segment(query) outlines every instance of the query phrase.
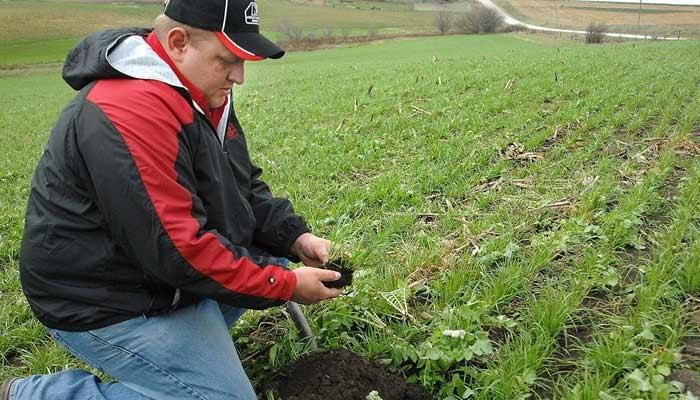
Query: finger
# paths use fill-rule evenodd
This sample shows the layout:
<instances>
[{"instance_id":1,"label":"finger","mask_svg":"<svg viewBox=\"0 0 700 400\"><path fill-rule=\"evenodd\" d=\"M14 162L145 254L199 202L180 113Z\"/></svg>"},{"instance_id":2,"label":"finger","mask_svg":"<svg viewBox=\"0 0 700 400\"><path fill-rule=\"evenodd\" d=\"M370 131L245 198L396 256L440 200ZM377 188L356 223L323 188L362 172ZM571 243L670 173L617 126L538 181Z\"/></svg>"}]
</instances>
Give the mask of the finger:
<instances>
[{"instance_id":1,"label":"finger","mask_svg":"<svg viewBox=\"0 0 700 400\"><path fill-rule=\"evenodd\" d=\"M321 248L317 253L317 258L324 264L329 262L329 255L328 251L324 248Z\"/></svg>"},{"instance_id":2,"label":"finger","mask_svg":"<svg viewBox=\"0 0 700 400\"><path fill-rule=\"evenodd\" d=\"M323 264L320 260L312 258L306 257L301 257L303 264L309 267L313 267L315 268L320 266Z\"/></svg>"},{"instance_id":3,"label":"finger","mask_svg":"<svg viewBox=\"0 0 700 400\"><path fill-rule=\"evenodd\" d=\"M319 275L319 280L324 282L328 282L335 281L341 278L341 273L335 271L325 270L320 270Z\"/></svg>"},{"instance_id":4,"label":"finger","mask_svg":"<svg viewBox=\"0 0 700 400\"><path fill-rule=\"evenodd\" d=\"M324 263L328 262L329 257L330 245L330 241L324 239L320 239L314 244L313 248L314 256L318 259Z\"/></svg>"},{"instance_id":5,"label":"finger","mask_svg":"<svg viewBox=\"0 0 700 400\"><path fill-rule=\"evenodd\" d=\"M335 288L327 288L324 291L323 296L324 294L324 299L331 299L339 296L343 292L339 289Z\"/></svg>"}]
</instances>

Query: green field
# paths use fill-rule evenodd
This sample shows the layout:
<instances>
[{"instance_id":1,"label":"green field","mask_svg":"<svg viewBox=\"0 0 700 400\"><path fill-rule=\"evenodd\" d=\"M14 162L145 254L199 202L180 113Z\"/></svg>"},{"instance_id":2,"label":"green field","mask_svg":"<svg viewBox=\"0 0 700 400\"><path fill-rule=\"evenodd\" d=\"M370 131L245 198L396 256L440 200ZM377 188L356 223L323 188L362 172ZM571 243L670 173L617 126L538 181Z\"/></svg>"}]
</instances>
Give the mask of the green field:
<instances>
[{"instance_id":1,"label":"green field","mask_svg":"<svg viewBox=\"0 0 700 400\"><path fill-rule=\"evenodd\" d=\"M92 31L113 27L134 26L149 26L162 9L161 3L125 2L102 3L38 0L0 1L0 70L24 67L29 64L62 62L67 52L79 38ZM400 34L435 31L433 25L434 13L412 11L408 4L365 1L349 2L329 2L328 6L318 6L307 3L284 0L259 0L260 11L264 19L261 29L273 39L285 37L281 29L283 25L301 29L303 35L327 36L354 35L365 34L369 31L375 34Z\"/></svg>"},{"instance_id":2,"label":"green field","mask_svg":"<svg viewBox=\"0 0 700 400\"><path fill-rule=\"evenodd\" d=\"M254 156L277 195L289 196L317 233L349 246L357 271L352 293L326 304L305 308L321 348L345 348L378 359L434 392L438 399L637 399L688 399L673 381L678 370L700 371L687 350L697 344L700 279L700 80L700 49L695 42L585 46L572 43L536 41L527 36L495 35L395 40L347 48L288 54L283 60L248 64L246 85L236 91L237 108ZM55 118L73 93L61 80L58 66L43 70L0 75L0 207L0 378L53 371L81 365L51 341L29 310L19 288L17 256L30 177ZM280 309L249 313L233 333L252 379L259 384L307 351L304 343Z\"/></svg>"}]
</instances>

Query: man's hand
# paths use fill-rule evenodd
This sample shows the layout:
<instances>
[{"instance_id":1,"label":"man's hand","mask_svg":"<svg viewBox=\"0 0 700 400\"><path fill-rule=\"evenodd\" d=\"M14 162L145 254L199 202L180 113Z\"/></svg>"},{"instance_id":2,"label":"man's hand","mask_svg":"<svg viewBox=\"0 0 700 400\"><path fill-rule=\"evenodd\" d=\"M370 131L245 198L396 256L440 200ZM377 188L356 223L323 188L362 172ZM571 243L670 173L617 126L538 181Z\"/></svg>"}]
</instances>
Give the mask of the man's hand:
<instances>
[{"instance_id":1,"label":"man's hand","mask_svg":"<svg viewBox=\"0 0 700 400\"><path fill-rule=\"evenodd\" d=\"M295 241L291 248L291 252L295 255L300 258L303 263L308 266L299 268L293 270L297 278L297 284L291 300L301 304L312 304L317 303L323 300L334 298L341 294L341 289L336 289L328 288L321 282L334 281L339 279L341 275L337 272L328 270L310 267L317 267L329 261L329 255L331 244L329 240L318 237L310 233L304 233Z\"/></svg>"},{"instance_id":2,"label":"man's hand","mask_svg":"<svg viewBox=\"0 0 700 400\"><path fill-rule=\"evenodd\" d=\"M329 240L318 237L310 233L304 233L294 242L291 248L291 252L298 257L306 265L312 267L317 267L329 261L329 255L331 244Z\"/></svg>"},{"instance_id":3,"label":"man's hand","mask_svg":"<svg viewBox=\"0 0 700 400\"><path fill-rule=\"evenodd\" d=\"M293 270L297 278L297 283L291 300L301 304L313 304L318 302L336 297L341 294L341 290L328 288L321 282L328 281L333 281L338 279L342 276L339 272L309 267L302 267Z\"/></svg>"}]
</instances>

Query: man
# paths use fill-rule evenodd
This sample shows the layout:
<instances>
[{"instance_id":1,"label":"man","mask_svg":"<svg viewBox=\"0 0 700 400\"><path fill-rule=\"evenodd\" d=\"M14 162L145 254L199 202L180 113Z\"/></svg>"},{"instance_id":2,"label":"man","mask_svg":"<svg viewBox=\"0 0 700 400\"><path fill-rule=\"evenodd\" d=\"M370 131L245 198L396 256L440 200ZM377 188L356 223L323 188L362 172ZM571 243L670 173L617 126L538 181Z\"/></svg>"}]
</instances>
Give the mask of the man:
<instances>
[{"instance_id":1,"label":"man","mask_svg":"<svg viewBox=\"0 0 700 400\"><path fill-rule=\"evenodd\" d=\"M234 113L231 92L232 84L243 85L245 61L282 57L284 52L260 34L257 4L250 0L170 0L152 30L126 29L101 32L84 39L68 56L62 76L79 93L60 116L33 178L20 257L21 282L32 309L56 341L81 360L113 377L117 382L103 382L86 371L73 370L4 382L2 395L10 399L256 399L237 354L228 330L245 308L266 308L291 300L307 304L337 297L341 291L324 287L323 282L339 279L339 273L315 268L328 260L330 241L314 236L286 199L274 198L260 176L262 171L251 164L243 132ZM300 261L309 267L287 270L288 259Z\"/></svg>"}]
</instances>

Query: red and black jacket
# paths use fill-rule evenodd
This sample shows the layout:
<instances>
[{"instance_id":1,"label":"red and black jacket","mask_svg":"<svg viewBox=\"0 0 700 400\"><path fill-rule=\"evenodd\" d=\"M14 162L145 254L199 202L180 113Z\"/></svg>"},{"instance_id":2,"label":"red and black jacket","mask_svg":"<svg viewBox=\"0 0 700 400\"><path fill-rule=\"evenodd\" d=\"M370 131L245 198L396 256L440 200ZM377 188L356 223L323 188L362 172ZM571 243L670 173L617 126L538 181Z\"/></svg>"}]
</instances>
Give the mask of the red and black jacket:
<instances>
[{"instance_id":1,"label":"red and black jacket","mask_svg":"<svg viewBox=\"0 0 700 400\"><path fill-rule=\"evenodd\" d=\"M296 285L295 275L276 263L276 259L251 252L250 248L263 248L272 255L291 258L290 246L308 228L286 199L274 198L260 177L262 170L251 163L244 135L230 102L219 123L207 116L172 69L146 42L147 30L126 29L101 32L86 38L69 54L64 67L64 79L79 92L58 118L32 180L20 257L21 285L37 318L49 328L74 331L95 329L144 314L151 314L183 306L205 297L245 308L263 308L280 304L290 298Z\"/></svg>"}]
</instances>

